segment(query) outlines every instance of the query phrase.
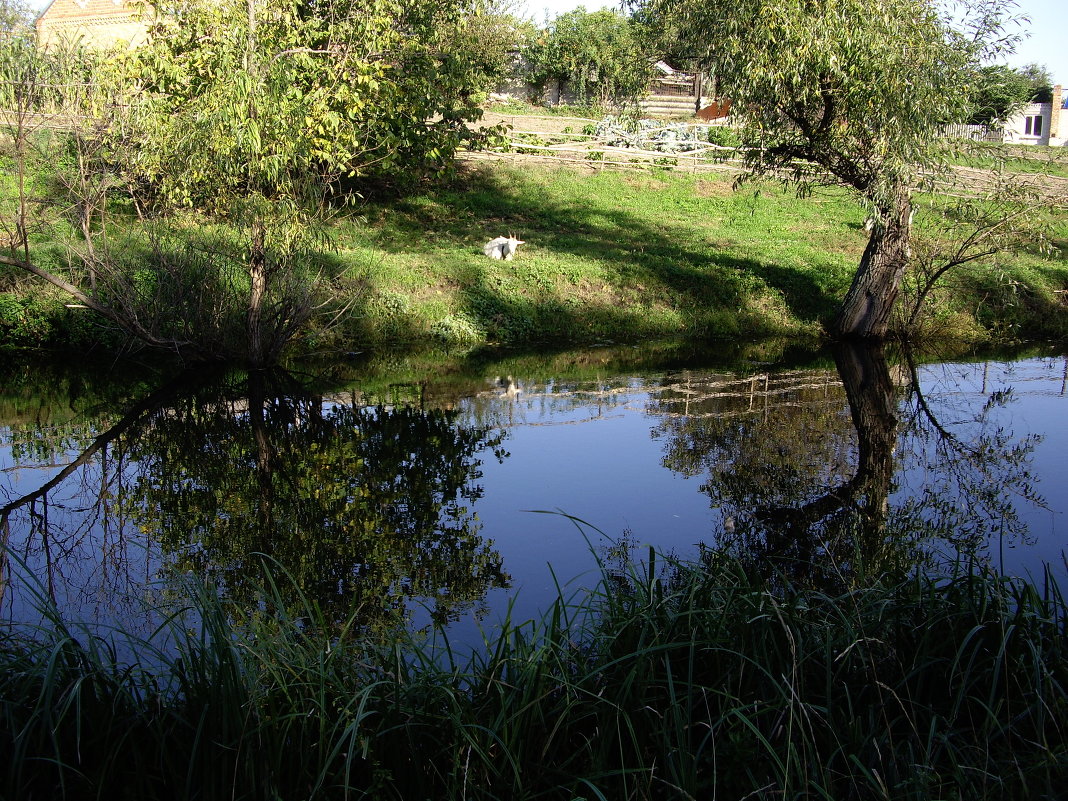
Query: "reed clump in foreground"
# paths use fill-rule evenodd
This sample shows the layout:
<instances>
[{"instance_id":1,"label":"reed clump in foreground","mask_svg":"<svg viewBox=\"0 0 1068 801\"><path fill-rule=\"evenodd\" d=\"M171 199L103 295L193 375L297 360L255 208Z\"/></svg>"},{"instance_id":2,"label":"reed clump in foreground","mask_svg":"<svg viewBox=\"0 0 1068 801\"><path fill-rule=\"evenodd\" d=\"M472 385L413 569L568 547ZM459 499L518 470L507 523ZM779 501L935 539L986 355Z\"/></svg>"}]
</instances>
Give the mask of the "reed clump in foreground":
<instances>
[{"instance_id":1,"label":"reed clump in foreground","mask_svg":"<svg viewBox=\"0 0 1068 801\"><path fill-rule=\"evenodd\" d=\"M1068 648L1065 600L1049 579L1042 585L975 572L891 581L872 575L829 590L762 575L733 559L717 558L664 571L645 565L605 576L597 590L577 601L561 597L541 622L506 627L472 657L419 645L413 637L387 647L320 617L311 602L296 614L277 611L278 585L265 581L262 608L252 615L231 608L203 586L188 589L199 626L173 618L168 651L141 644L138 665L122 664L115 654L130 646L62 626L57 617L31 634L7 632L0 643L2 798L215 799L327 798L424 799L745 799L1055 799L1068 785Z\"/></svg>"}]
</instances>

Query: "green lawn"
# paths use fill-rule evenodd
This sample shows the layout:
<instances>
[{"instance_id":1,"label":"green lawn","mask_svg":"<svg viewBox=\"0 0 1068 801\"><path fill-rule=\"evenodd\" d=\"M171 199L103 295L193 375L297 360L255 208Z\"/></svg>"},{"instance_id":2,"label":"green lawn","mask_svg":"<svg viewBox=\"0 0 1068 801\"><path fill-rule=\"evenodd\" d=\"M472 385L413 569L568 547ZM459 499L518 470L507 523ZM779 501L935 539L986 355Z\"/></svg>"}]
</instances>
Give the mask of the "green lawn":
<instances>
[{"instance_id":1,"label":"green lawn","mask_svg":"<svg viewBox=\"0 0 1068 801\"><path fill-rule=\"evenodd\" d=\"M829 189L803 200L774 184L748 184L736 191L729 177L654 170L620 172L586 166L499 163L465 170L452 184L399 200L365 203L359 215L336 228L341 257L351 268L364 295L357 337L364 339L400 338L498 342L624 340L661 336L708 336L817 335L845 293L865 245L864 212L842 191ZM1063 247L1052 255L1018 253L994 270L980 264L960 273L950 291L930 301L957 335L984 336L974 312L996 307L1013 322L1002 330L1020 335L1056 336L1068 332L1068 319L1055 291L1068 288L1068 265ZM513 234L527 242L512 262L496 262L482 256L481 245L494 236ZM1061 244L1068 238L1062 223Z\"/></svg>"},{"instance_id":2,"label":"green lawn","mask_svg":"<svg viewBox=\"0 0 1068 801\"><path fill-rule=\"evenodd\" d=\"M329 234L335 247L316 264L339 276L334 286L353 303L349 317L334 332L311 331L300 342L305 349L348 349L389 343L504 344L626 342L665 337L818 337L846 291L865 246L864 211L843 190L825 189L805 199L774 183L749 183L736 190L729 175L677 172L653 167L622 172L592 165L494 162L463 166L456 177L406 195L372 194L337 216ZM930 336L964 339L1068 339L1068 224L1059 220L1053 253L1039 251L1002 255L995 264L975 262L951 274L927 302ZM45 342L62 345L91 336L63 306L66 299L8 268L0 268L0 341L31 346ZM483 256L482 245L491 238L512 233L526 241L513 261L494 261ZM35 260L62 273L70 253L54 238L38 240ZM916 226L924 226L922 209Z\"/></svg>"},{"instance_id":3,"label":"green lawn","mask_svg":"<svg viewBox=\"0 0 1068 801\"><path fill-rule=\"evenodd\" d=\"M444 321L466 324L487 340L636 338L648 336L815 333L845 288L863 246L862 213L836 194L802 203L776 189L733 191L729 181L717 177L698 179L664 171L623 173L571 167L554 168L499 166L468 171L450 187L387 204L367 204L360 220L338 228L344 255L371 290L370 304L405 309L413 335ZM496 262L482 256L483 242L512 232L526 242L512 262Z\"/></svg>"}]
</instances>

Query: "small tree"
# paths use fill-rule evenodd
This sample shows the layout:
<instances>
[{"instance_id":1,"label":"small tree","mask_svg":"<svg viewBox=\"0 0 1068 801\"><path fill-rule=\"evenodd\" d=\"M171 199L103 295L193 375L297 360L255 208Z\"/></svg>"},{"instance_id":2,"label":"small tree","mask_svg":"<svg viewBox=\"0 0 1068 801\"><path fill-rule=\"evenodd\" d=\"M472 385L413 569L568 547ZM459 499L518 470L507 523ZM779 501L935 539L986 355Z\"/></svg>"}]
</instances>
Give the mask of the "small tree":
<instances>
[{"instance_id":1,"label":"small tree","mask_svg":"<svg viewBox=\"0 0 1068 801\"><path fill-rule=\"evenodd\" d=\"M1039 178L1028 180L1017 174L993 173L988 186L981 191L963 185L952 187L950 193L932 198L925 213L923 226L913 240L909 268L903 282L903 301L895 311L898 329L911 336L930 332L934 325L924 303L950 272L969 264L998 269L1003 254L1024 249L1048 254L1053 252L1053 215L1041 211L1058 202Z\"/></svg>"},{"instance_id":2,"label":"small tree","mask_svg":"<svg viewBox=\"0 0 1068 801\"><path fill-rule=\"evenodd\" d=\"M872 211L871 235L850 288L830 329L837 336L882 339L888 332L891 314L909 258L914 191L925 171L937 167L940 126L965 117L977 58L1004 43L1002 32L1009 13L1010 0L988 0L962 24L953 25L939 15L933 0L742 0L647 0L645 14L670 18L674 24L668 28L687 35L703 66L715 75L723 95L732 99L732 117L744 124L745 153L751 175L770 175L794 181L802 192L819 183L836 183L850 188Z\"/></svg>"},{"instance_id":3,"label":"small tree","mask_svg":"<svg viewBox=\"0 0 1068 801\"><path fill-rule=\"evenodd\" d=\"M329 186L346 170L352 170L364 148L358 114L350 112L372 102L389 66L379 58L394 36L391 20L372 4L366 13L337 18L309 14L303 4L289 0L234 0L218 3L190 3L172 14L160 14L147 43L126 65L132 112L118 142L128 166L127 178L143 208L157 212L189 207L210 218L224 220L244 235L243 261L248 274L247 360L256 366L275 362L288 338L305 322L314 304L299 301L290 290L302 258L318 249Z\"/></svg>"},{"instance_id":4,"label":"small tree","mask_svg":"<svg viewBox=\"0 0 1068 801\"><path fill-rule=\"evenodd\" d=\"M198 358L239 358L259 367L277 361L285 344L327 303L334 314L344 309L330 276L317 271L318 256L328 244L324 225L357 181L386 178L403 182L450 167L452 155L468 135L465 123L480 114L471 97L482 73L459 47L468 1L411 0L400 5L392 0L313 2L309 0L191 0L154 9L148 43L135 51L115 54L93 71L93 89L122 101L72 116L74 173L65 180L83 239L79 259L87 268L88 287L74 274L71 281L31 263L26 230L15 225L10 245L21 254L7 261L42 277L152 346L172 348ZM152 263L123 264L123 254L102 248L108 202L124 186L155 251ZM234 290L244 291L244 342L211 333L235 311ZM20 98L34 82L15 77ZM145 315L145 299L154 309Z\"/></svg>"}]
</instances>

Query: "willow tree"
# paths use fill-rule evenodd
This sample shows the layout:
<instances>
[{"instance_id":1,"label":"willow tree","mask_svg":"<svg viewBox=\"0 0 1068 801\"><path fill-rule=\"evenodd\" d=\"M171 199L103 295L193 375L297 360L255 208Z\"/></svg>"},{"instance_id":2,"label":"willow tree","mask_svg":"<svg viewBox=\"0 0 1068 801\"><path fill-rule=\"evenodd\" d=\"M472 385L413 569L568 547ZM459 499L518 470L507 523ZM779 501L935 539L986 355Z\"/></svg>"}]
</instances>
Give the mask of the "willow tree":
<instances>
[{"instance_id":1,"label":"willow tree","mask_svg":"<svg viewBox=\"0 0 1068 801\"><path fill-rule=\"evenodd\" d=\"M35 263L25 224L28 202L25 195L13 214L0 207L0 243L8 246L0 261L36 274L146 344L197 359L242 359L257 367L276 363L285 345L317 316L338 317L348 304L339 275L326 273L329 221L364 177L401 183L449 168L463 140L489 136L469 131L466 124L481 114L472 97L489 76L461 45L472 46L470 11L482 0L157 0L145 12L151 24L145 45L94 59L90 95L109 98L87 110L62 97L59 110L72 128L70 152L51 167L70 197L55 206L78 210L73 228L82 235L66 278ZM0 80L0 101L26 95L22 52L0 36L0 67L16 66L14 88ZM121 208L121 225L112 225L111 201L125 191L139 215L136 221ZM143 258L139 236L144 231L153 257ZM117 247L105 247L111 230L124 237Z\"/></svg>"},{"instance_id":2,"label":"willow tree","mask_svg":"<svg viewBox=\"0 0 1068 801\"><path fill-rule=\"evenodd\" d=\"M966 118L971 84L978 58L1009 42L1003 31L1010 18L1011 0L986 0L954 21L942 15L933 0L645 0L642 15L687 41L700 66L715 75L721 95L732 99L732 118L742 124L747 164L751 175L768 175L795 181L803 193L818 184L834 183L849 187L870 209L870 237L850 288L830 329L834 336L883 339L909 258L914 190L937 163L940 126Z\"/></svg>"},{"instance_id":3,"label":"willow tree","mask_svg":"<svg viewBox=\"0 0 1068 801\"><path fill-rule=\"evenodd\" d=\"M195 210L203 221L225 221L243 241L241 261L247 271L247 360L255 366L274 362L283 346L317 303L291 291L301 283L288 280L319 247L326 200L326 186L358 159L358 114L344 112L371 103L385 67L379 56L393 36L390 16L372 2L364 14L335 17L310 13L304 4L290 0L225 0L214 3L194 1L173 9L160 8L147 43L131 57L124 72L131 91L131 111L121 134L128 181L142 207L158 215L184 208ZM273 291L283 283L289 292Z\"/></svg>"}]
</instances>

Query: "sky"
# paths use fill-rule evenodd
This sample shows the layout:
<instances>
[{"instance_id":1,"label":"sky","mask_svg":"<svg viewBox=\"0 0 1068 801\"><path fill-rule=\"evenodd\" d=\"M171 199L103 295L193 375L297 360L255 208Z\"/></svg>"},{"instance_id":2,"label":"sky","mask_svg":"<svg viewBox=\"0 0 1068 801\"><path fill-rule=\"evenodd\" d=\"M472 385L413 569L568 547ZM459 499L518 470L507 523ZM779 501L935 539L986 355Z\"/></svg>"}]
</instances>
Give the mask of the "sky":
<instances>
[{"instance_id":1,"label":"sky","mask_svg":"<svg viewBox=\"0 0 1068 801\"><path fill-rule=\"evenodd\" d=\"M1031 35L1019 45L1016 53L1006 59L1004 63L1017 67L1032 63L1045 66L1050 72L1054 81L1068 87L1068 0L1017 0L1019 12L1029 17L1031 21L1024 27ZM526 15L538 22L544 21L546 13L551 18L582 5L591 11L603 7L618 8L618 3L602 0L516 0L526 11Z\"/></svg>"}]
</instances>

